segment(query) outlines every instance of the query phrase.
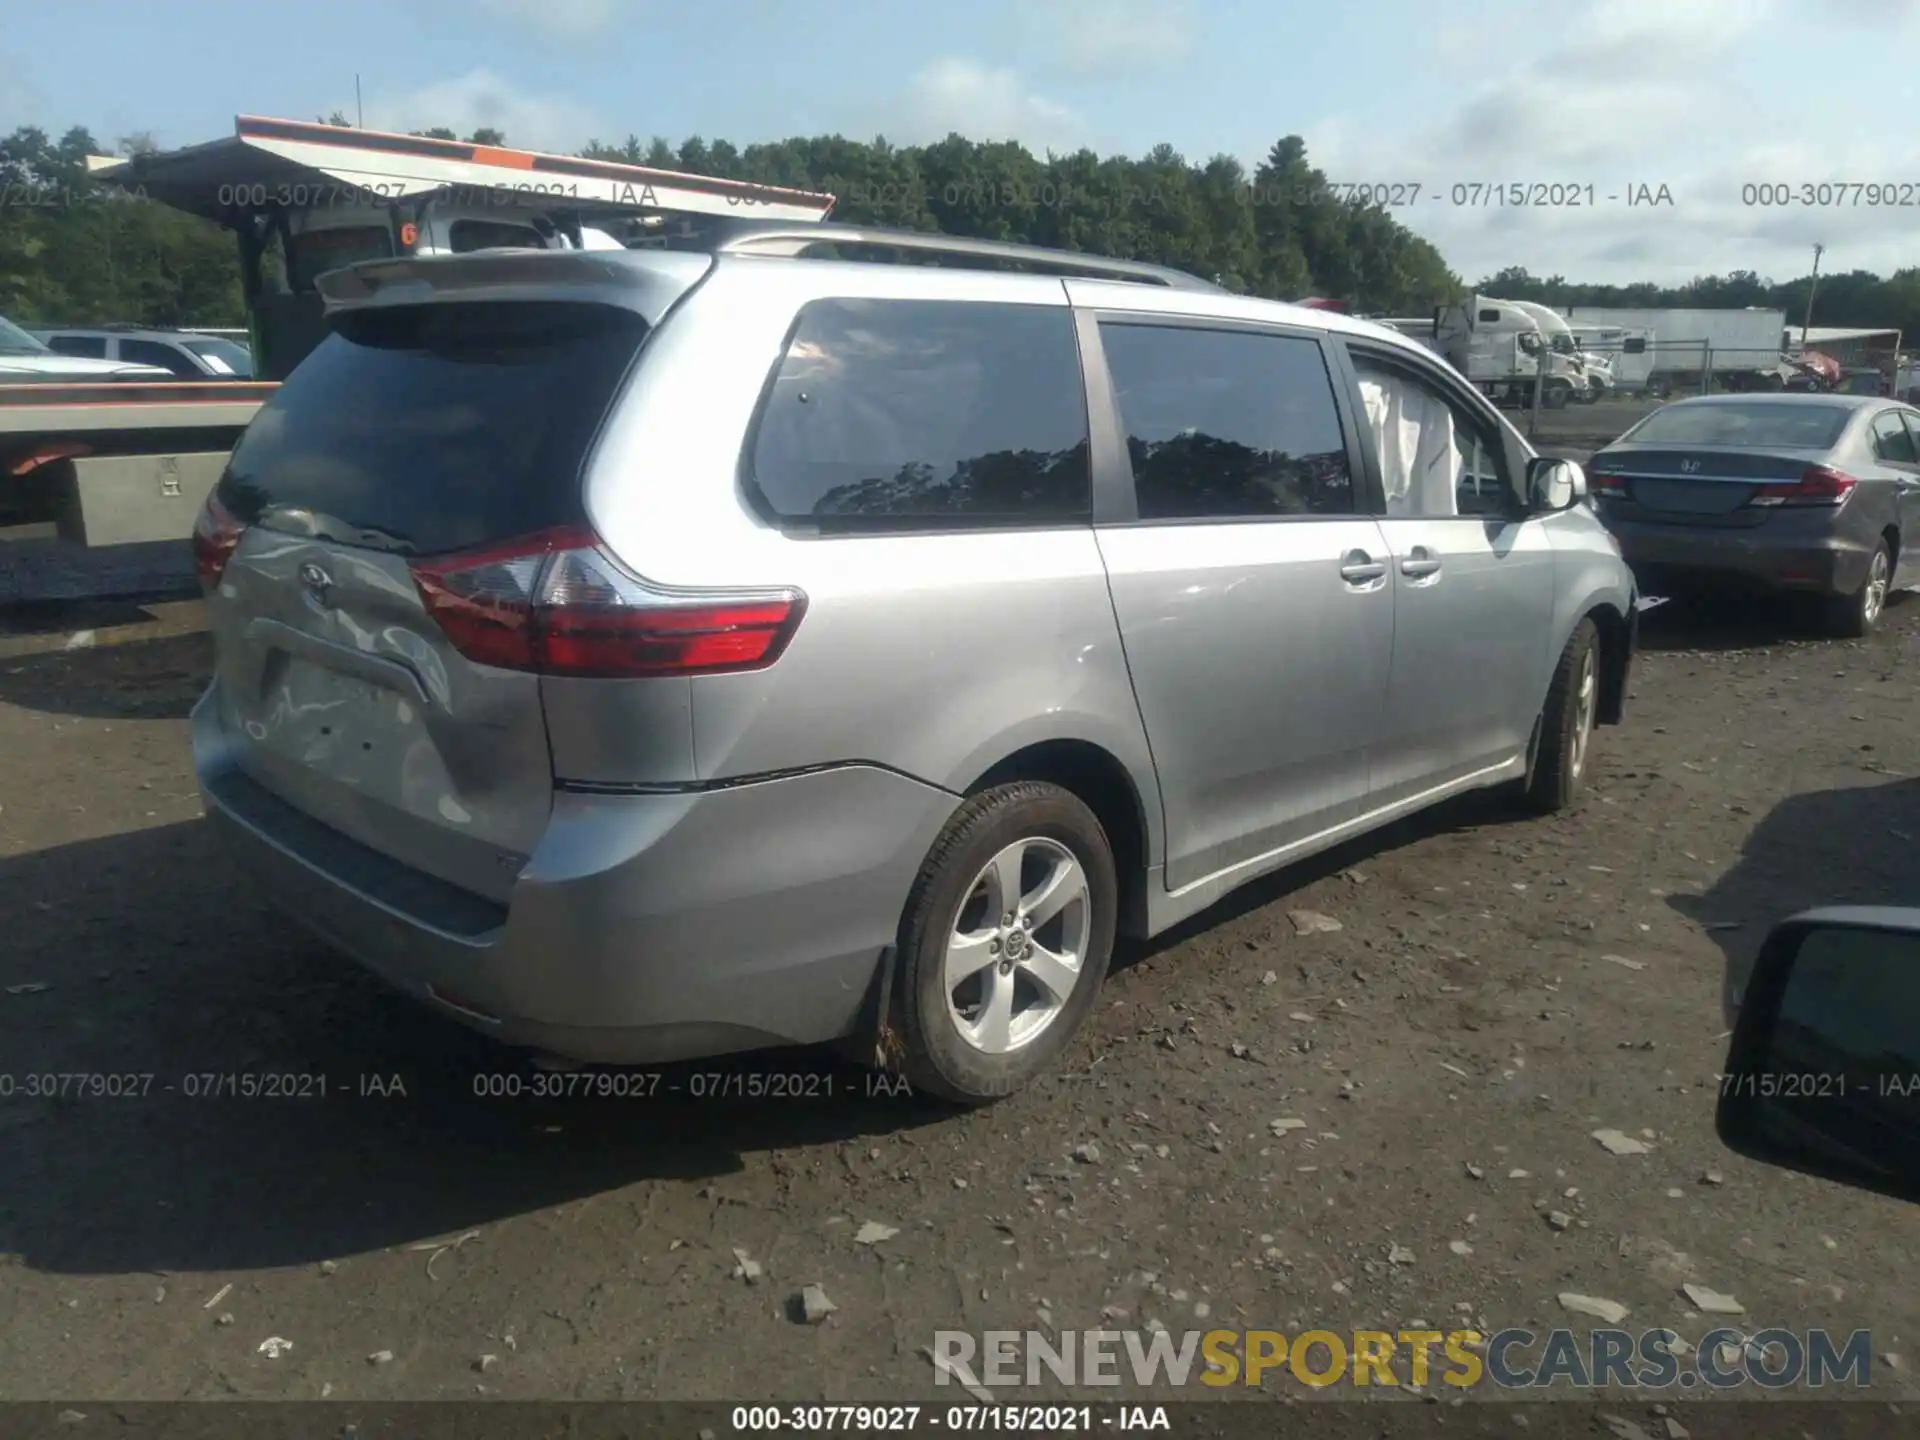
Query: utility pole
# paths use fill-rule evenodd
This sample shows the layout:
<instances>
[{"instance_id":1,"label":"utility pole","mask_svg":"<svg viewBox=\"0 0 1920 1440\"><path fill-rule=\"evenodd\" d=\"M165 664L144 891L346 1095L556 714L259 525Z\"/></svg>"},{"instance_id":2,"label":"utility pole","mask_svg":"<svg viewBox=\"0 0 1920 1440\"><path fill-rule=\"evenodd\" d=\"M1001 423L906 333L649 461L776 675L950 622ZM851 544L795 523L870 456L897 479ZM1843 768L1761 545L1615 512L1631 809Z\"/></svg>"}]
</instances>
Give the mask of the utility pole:
<instances>
[{"instance_id":1,"label":"utility pole","mask_svg":"<svg viewBox=\"0 0 1920 1440\"><path fill-rule=\"evenodd\" d=\"M1814 251L1813 268L1809 293L1803 318L1801 349L1805 351L1817 289L1819 263L1825 247L1817 242L1813 247Z\"/></svg>"},{"instance_id":2,"label":"utility pole","mask_svg":"<svg viewBox=\"0 0 1920 1440\"><path fill-rule=\"evenodd\" d=\"M364 128L364 119L361 95L361 79L357 72L355 78L356 102L356 128Z\"/></svg>"}]
</instances>

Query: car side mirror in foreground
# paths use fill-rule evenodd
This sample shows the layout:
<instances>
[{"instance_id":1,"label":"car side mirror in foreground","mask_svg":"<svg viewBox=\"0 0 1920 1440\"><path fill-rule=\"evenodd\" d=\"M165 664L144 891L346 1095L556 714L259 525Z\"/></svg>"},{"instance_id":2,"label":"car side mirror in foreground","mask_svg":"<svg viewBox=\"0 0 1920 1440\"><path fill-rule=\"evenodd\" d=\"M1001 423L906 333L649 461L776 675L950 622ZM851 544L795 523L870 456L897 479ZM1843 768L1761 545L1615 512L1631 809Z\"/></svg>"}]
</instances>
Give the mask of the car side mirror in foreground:
<instances>
[{"instance_id":1,"label":"car side mirror in foreground","mask_svg":"<svg viewBox=\"0 0 1920 1440\"><path fill-rule=\"evenodd\" d=\"M1553 457L1537 457L1530 462L1527 474L1529 504L1536 513L1554 513L1569 509L1587 497L1588 489L1585 473L1581 466L1572 461Z\"/></svg>"},{"instance_id":2,"label":"car side mirror in foreground","mask_svg":"<svg viewBox=\"0 0 1920 1440\"><path fill-rule=\"evenodd\" d=\"M1808 911L1774 928L1760 949L1739 1010L1721 1083L1715 1126L1727 1147L1750 1158L1910 1200L1920 1199L1920 909L1851 908Z\"/></svg>"}]
</instances>

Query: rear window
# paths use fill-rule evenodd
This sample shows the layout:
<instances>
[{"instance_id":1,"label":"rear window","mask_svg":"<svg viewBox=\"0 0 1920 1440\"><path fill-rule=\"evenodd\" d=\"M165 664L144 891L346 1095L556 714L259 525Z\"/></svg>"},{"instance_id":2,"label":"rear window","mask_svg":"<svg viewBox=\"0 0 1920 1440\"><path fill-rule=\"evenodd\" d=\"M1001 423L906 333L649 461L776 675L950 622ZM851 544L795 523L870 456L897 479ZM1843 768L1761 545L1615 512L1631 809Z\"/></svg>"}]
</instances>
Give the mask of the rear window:
<instances>
[{"instance_id":1,"label":"rear window","mask_svg":"<svg viewBox=\"0 0 1920 1440\"><path fill-rule=\"evenodd\" d=\"M1620 438L1637 444L1698 445L1767 448L1780 447L1826 449L1836 442L1855 411L1845 407L1784 401L1752 401L1671 405L1651 415Z\"/></svg>"},{"instance_id":2,"label":"rear window","mask_svg":"<svg viewBox=\"0 0 1920 1440\"><path fill-rule=\"evenodd\" d=\"M592 438L648 328L641 316L590 303L510 303L409 306L338 316L335 331L304 359L247 428L221 483L220 500L242 521L305 531L318 527L341 541L428 555L491 543L582 519L580 471Z\"/></svg>"},{"instance_id":3,"label":"rear window","mask_svg":"<svg viewBox=\"0 0 1920 1440\"><path fill-rule=\"evenodd\" d=\"M870 528L1056 524L1091 515L1087 416L1071 314L1065 307L935 301L840 299L805 306L766 401L756 433L749 486L763 509L780 520L816 525Z\"/></svg>"}]
</instances>

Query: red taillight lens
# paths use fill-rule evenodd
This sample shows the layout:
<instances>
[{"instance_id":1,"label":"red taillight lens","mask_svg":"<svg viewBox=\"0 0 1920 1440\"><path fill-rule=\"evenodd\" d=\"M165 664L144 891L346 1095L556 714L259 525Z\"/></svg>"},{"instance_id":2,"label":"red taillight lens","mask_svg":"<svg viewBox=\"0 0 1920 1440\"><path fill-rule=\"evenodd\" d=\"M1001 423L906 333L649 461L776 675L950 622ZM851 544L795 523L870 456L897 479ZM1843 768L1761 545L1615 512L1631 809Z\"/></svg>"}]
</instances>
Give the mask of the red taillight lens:
<instances>
[{"instance_id":1,"label":"red taillight lens","mask_svg":"<svg viewBox=\"0 0 1920 1440\"><path fill-rule=\"evenodd\" d=\"M192 545L197 572L204 588L210 591L216 588L227 564L245 532L245 525L229 513L211 491L196 520L192 536Z\"/></svg>"},{"instance_id":2,"label":"red taillight lens","mask_svg":"<svg viewBox=\"0 0 1920 1440\"><path fill-rule=\"evenodd\" d=\"M429 614L462 654L477 662L512 669L537 669L533 630L533 604L539 577L553 549L567 537L548 531L496 548L412 563L411 572Z\"/></svg>"},{"instance_id":3,"label":"red taillight lens","mask_svg":"<svg viewBox=\"0 0 1920 1440\"><path fill-rule=\"evenodd\" d=\"M1601 495L1625 495L1628 484L1623 476L1600 470L1593 470L1588 473L1589 491Z\"/></svg>"},{"instance_id":4,"label":"red taillight lens","mask_svg":"<svg viewBox=\"0 0 1920 1440\"><path fill-rule=\"evenodd\" d=\"M413 574L428 611L462 654L479 663L556 675L616 678L723 673L761 668L773 663L790 641L805 608L799 591L679 592L657 587L628 573L602 549L592 532L571 529L544 533L497 549L414 563Z\"/></svg>"},{"instance_id":5,"label":"red taillight lens","mask_svg":"<svg viewBox=\"0 0 1920 1440\"><path fill-rule=\"evenodd\" d=\"M1808 469L1797 483L1763 485L1757 488L1749 503L1758 506L1815 506L1836 507L1844 503L1858 482L1856 478L1829 467L1820 466Z\"/></svg>"}]
</instances>

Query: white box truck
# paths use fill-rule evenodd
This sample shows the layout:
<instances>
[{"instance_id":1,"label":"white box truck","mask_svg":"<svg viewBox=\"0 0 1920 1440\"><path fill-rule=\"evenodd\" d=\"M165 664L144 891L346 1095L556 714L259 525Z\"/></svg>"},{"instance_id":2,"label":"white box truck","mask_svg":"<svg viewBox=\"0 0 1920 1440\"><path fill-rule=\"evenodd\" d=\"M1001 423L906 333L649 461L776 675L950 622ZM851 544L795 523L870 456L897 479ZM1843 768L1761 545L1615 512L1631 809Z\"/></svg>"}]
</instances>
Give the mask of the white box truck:
<instances>
[{"instance_id":1,"label":"white box truck","mask_svg":"<svg viewBox=\"0 0 1920 1440\"><path fill-rule=\"evenodd\" d=\"M1642 308L1567 306L1563 312L1569 326L1644 330L1658 337L1644 387L1651 393L1662 394L1681 389L1698 389L1702 376L1710 376L1713 387L1728 390L1781 390L1795 371L1781 354L1786 315L1779 309Z\"/></svg>"}]
</instances>

